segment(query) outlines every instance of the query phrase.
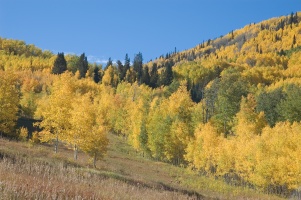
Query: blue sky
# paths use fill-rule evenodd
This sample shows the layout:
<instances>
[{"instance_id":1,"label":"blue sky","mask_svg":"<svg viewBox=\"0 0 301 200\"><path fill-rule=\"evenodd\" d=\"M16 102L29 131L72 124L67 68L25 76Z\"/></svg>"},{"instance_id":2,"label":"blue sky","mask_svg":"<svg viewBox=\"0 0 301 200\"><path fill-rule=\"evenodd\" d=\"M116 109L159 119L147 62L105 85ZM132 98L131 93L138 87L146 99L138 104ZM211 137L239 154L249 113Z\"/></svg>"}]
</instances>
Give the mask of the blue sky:
<instances>
[{"instance_id":1,"label":"blue sky","mask_svg":"<svg viewBox=\"0 0 301 200\"><path fill-rule=\"evenodd\" d=\"M292 12L301 11L301 2L297 0L109 0L26 0L0 0L0 37L23 40L29 44L34 44L44 50L49 50L55 53L60 52L80 54L85 52L91 62L95 61L104 62L110 57L114 60L119 59L123 62L126 52L132 60L135 53L142 52L145 62L172 51L176 47L179 51L191 48L205 40L212 39L228 33L232 30L241 28L248 24L283 15L287 15Z\"/></svg>"}]
</instances>

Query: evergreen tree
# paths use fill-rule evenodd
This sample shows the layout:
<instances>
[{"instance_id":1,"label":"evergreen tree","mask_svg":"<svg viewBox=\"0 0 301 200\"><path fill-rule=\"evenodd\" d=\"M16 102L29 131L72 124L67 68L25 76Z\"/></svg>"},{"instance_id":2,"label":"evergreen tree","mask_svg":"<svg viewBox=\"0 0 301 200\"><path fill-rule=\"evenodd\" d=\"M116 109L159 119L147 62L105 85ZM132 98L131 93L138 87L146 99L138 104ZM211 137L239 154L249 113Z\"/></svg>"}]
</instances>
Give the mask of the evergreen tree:
<instances>
[{"instance_id":1,"label":"evergreen tree","mask_svg":"<svg viewBox=\"0 0 301 200\"><path fill-rule=\"evenodd\" d=\"M231 40L235 39L234 38L234 33L232 29L231 34Z\"/></svg>"},{"instance_id":2,"label":"evergreen tree","mask_svg":"<svg viewBox=\"0 0 301 200\"><path fill-rule=\"evenodd\" d=\"M166 59L170 58L170 54L168 53L166 53L165 59Z\"/></svg>"},{"instance_id":3,"label":"evergreen tree","mask_svg":"<svg viewBox=\"0 0 301 200\"><path fill-rule=\"evenodd\" d=\"M294 13L292 12L289 19L289 23L291 28L292 28L292 24L294 23Z\"/></svg>"},{"instance_id":4,"label":"evergreen tree","mask_svg":"<svg viewBox=\"0 0 301 200\"><path fill-rule=\"evenodd\" d=\"M54 65L52 69L52 73L55 74L60 74L64 73L67 69L67 63L64 56L64 53L58 53L58 54L55 60Z\"/></svg>"},{"instance_id":5,"label":"evergreen tree","mask_svg":"<svg viewBox=\"0 0 301 200\"><path fill-rule=\"evenodd\" d=\"M143 71L141 79L141 83L143 83L147 85L151 84L150 83L150 79L149 70L148 66L145 66L143 69Z\"/></svg>"},{"instance_id":6,"label":"evergreen tree","mask_svg":"<svg viewBox=\"0 0 301 200\"><path fill-rule=\"evenodd\" d=\"M142 79L143 67L143 59L142 54L140 51L139 53L135 55L134 61L133 64L133 68L136 73L136 79L140 85L142 83Z\"/></svg>"},{"instance_id":7,"label":"evergreen tree","mask_svg":"<svg viewBox=\"0 0 301 200\"><path fill-rule=\"evenodd\" d=\"M127 73L127 72L130 68L130 60L128 56L128 54L125 55L124 65L122 73L121 77L122 75L123 79L124 81Z\"/></svg>"},{"instance_id":8,"label":"evergreen tree","mask_svg":"<svg viewBox=\"0 0 301 200\"><path fill-rule=\"evenodd\" d=\"M120 81L124 80L125 75L124 70L124 66L120 60L117 60L116 64L117 62L117 68Z\"/></svg>"},{"instance_id":9,"label":"evergreen tree","mask_svg":"<svg viewBox=\"0 0 301 200\"><path fill-rule=\"evenodd\" d=\"M293 39L292 46L293 48L296 43L296 36L294 34Z\"/></svg>"},{"instance_id":10,"label":"evergreen tree","mask_svg":"<svg viewBox=\"0 0 301 200\"><path fill-rule=\"evenodd\" d=\"M296 11L294 18L294 23L297 24L298 22L298 13Z\"/></svg>"},{"instance_id":11,"label":"evergreen tree","mask_svg":"<svg viewBox=\"0 0 301 200\"><path fill-rule=\"evenodd\" d=\"M289 23L292 24L294 20L294 14L293 12L290 14Z\"/></svg>"},{"instance_id":12,"label":"evergreen tree","mask_svg":"<svg viewBox=\"0 0 301 200\"><path fill-rule=\"evenodd\" d=\"M158 77L159 79L157 65L158 64L154 63L153 64L150 74L150 81L149 86L153 88L156 88L158 84Z\"/></svg>"},{"instance_id":13,"label":"evergreen tree","mask_svg":"<svg viewBox=\"0 0 301 200\"><path fill-rule=\"evenodd\" d=\"M106 65L105 70L110 66L114 65L113 64L113 62L110 56L109 58Z\"/></svg>"},{"instance_id":14,"label":"evergreen tree","mask_svg":"<svg viewBox=\"0 0 301 200\"><path fill-rule=\"evenodd\" d=\"M190 90L191 97L194 102L201 102L199 101L203 98L202 94L203 96L203 88L202 88L200 83L196 83L196 84L193 83Z\"/></svg>"},{"instance_id":15,"label":"evergreen tree","mask_svg":"<svg viewBox=\"0 0 301 200\"><path fill-rule=\"evenodd\" d=\"M81 54L81 55L78 61L78 69L80 74L80 78L84 78L88 70L88 65L87 56L86 58L85 53Z\"/></svg>"},{"instance_id":16,"label":"evergreen tree","mask_svg":"<svg viewBox=\"0 0 301 200\"><path fill-rule=\"evenodd\" d=\"M165 62L165 68L163 72L161 73L160 80L160 85L168 86L169 85L172 83L173 77L172 67L171 63L167 62L166 64Z\"/></svg>"},{"instance_id":17,"label":"evergreen tree","mask_svg":"<svg viewBox=\"0 0 301 200\"><path fill-rule=\"evenodd\" d=\"M125 57L124 67L126 71L130 68L130 57L129 59L128 54L126 54Z\"/></svg>"},{"instance_id":18,"label":"evergreen tree","mask_svg":"<svg viewBox=\"0 0 301 200\"><path fill-rule=\"evenodd\" d=\"M95 83L99 83L101 79L99 71L100 70L98 66L97 65L94 69L94 74L93 79Z\"/></svg>"},{"instance_id":19,"label":"evergreen tree","mask_svg":"<svg viewBox=\"0 0 301 200\"><path fill-rule=\"evenodd\" d=\"M172 83L173 79L173 78L172 63L167 63L165 72L166 76L166 85L170 85Z\"/></svg>"}]
</instances>

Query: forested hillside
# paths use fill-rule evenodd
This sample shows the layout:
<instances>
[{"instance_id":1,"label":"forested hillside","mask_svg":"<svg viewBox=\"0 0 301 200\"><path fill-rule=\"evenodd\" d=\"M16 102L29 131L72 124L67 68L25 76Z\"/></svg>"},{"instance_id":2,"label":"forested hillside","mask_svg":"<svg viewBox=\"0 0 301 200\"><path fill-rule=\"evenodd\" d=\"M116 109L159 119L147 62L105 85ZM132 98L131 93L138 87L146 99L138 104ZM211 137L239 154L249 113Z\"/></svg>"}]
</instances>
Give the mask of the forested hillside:
<instances>
[{"instance_id":1,"label":"forested hillside","mask_svg":"<svg viewBox=\"0 0 301 200\"><path fill-rule=\"evenodd\" d=\"M224 178L228 182L232 182L287 196L301 186L301 165L299 161L301 154L301 13L292 13L291 15L271 19L255 24L250 24L241 29L231 31L227 34L201 43L194 48L181 52L174 51L144 64L142 53L137 53L131 63L129 56L125 54L125 60L114 62L110 59L106 66L89 63L84 53L80 56L61 53L56 55L49 51L45 51L21 41L0 38L0 129L2 135L32 142L54 142L56 152L58 141L74 149L74 159L77 159L78 150L84 152L93 158L94 164L105 155L108 143L106 135L109 132L124 136L135 149L151 159L163 161L197 170L204 175ZM35 121L34 126L16 123L22 119Z\"/></svg>"}]
</instances>

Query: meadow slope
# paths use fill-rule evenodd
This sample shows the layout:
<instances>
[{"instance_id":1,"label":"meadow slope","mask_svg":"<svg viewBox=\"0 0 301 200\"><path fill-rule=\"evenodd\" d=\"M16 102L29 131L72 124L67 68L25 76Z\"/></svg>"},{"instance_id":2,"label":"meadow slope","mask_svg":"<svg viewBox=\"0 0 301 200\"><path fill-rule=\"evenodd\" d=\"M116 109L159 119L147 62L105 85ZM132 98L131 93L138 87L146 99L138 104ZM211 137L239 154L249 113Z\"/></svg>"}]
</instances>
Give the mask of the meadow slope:
<instances>
[{"instance_id":1,"label":"meadow slope","mask_svg":"<svg viewBox=\"0 0 301 200\"><path fill-rule=\"evenodd\" d=\"M49 145L35 145L28 143L9 141L5 139L0 139L0 199L281 199L274 196L270 196L247 188L230 186L220 180L215 180L198 175L192 171L161 162L157 162L144 157L131 148L124 140L124 138L110 134L109 136L110 142L109 149L105 159L97 163L97 169L93 169L88 157L83 153L79 152L79 157L77 161L73 161L73 151L61 145L57 154L53 154L53 146Z\"/></svg>"}]
</instances>

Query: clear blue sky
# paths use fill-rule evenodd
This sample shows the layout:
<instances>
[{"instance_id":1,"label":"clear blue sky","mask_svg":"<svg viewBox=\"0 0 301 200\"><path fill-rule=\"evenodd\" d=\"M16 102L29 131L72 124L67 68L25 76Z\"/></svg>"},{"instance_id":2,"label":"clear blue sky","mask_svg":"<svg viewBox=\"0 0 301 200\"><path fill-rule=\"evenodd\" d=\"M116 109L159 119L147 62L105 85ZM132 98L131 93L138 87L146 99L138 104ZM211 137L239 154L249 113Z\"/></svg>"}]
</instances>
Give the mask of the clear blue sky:
<instances>
[{"instance_id":1,"label":"clear blue sky","mask_svg":"<svg viewBox=\"0 0 301 200\"><path fill-rule=\"evenodd\" d=\"M135 53L142 52L145 62L172 51L176 47L179 51L191 48L205 40L212 39L228 33L232 30L238 29L248 24L261 21L270 18L289 14L292 12L301 11L301 0L44 0L0 0L0 37L23 40L29 44L34 44L44 50L49 50L55 53L60 52L80 54L85 52L90 61L105 61L110 57L114 60L123 60L127 52L132 61Z\"/></svg>"}]
</instances>

